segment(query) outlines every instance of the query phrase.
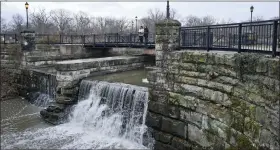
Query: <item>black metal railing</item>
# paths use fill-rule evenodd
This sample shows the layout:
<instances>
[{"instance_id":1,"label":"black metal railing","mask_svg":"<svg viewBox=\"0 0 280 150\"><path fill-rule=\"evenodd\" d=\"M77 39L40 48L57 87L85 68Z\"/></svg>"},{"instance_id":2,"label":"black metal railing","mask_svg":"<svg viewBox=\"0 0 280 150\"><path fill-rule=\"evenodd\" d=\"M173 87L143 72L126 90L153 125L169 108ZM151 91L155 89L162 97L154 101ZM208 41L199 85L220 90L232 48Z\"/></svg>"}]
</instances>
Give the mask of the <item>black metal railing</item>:
<instances>
[{"instance_id":1,"label":"black metal railing","mask_svg":"<svg viewBox=\"0 0 280 150\"><path fill-rule=\"evenodd\" d=\"M83 35L62 35L40 34L36 34L35 37L35 44L83 44L102 45L116 45L114 46L123 45L130 45L141 44L138 34L127 34L111 33L109 34L103 34ZM12 44L19 43L20 41L21 36L16 34L1 34L1 43L8 44ZM155 43L154 39L154 35L152 32L150 35L149 33L147 44L151 45ZM143 39L143 43L145 43L145 39Z\"/></svg>"},{"instance_id":2,"label":"black metal railing","mask_svg":"<svg viewBox=\"0 0 280 150\"><path fill-rule=\"evenodd\" d=\"M279 55L280 51L277 45L279 42L279 20L267 20L265 21L251 22L228 24L213 25L207 26L185 27L181 27L181 47L184 48L197 49L208 50L206 51L213 50L232 50L240 52L248 51L270 53L274 56Z\"/></svg>"},{"instance_id":3,"label":"black metal railing","mask_svg":"<svg viewBox=\"0 0 280 150\"><path fill-rule=\"evenodd\" d=\"M208 50L206 51L215 50L232 51L244 52L269 53L274 56L279 55L280 51L280 25L279 20L265 20L267 21L250 22L227 24L223 24L206 26L184 27L180 27L180 40L181 48L195 49ZM118 47L120 46L129 47L137 45L142 45L139 39L138 34L126 33L107 33L103 34L81 35L65 35L35 34L35 44L89 44L98 47ZM1 43L8 44L19 43L21 36L16 34L1 34ZM155 34L150 32L147 45L154 47L155 41Z\"/></svg>"}]
</instances>

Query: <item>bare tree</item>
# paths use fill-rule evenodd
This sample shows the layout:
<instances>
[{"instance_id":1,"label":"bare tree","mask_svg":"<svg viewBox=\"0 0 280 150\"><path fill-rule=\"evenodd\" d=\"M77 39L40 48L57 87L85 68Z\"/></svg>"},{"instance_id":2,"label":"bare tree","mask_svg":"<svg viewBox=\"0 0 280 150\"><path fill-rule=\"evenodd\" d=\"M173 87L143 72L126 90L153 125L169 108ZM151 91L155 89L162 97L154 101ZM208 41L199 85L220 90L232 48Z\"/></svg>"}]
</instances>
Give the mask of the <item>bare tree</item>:
<instances>
[{"instance_id":1,"label":"bare tree","mask_svg":"<svg viewBox=\"0 0 280 150\"><path fill-rule=\"evenodd\" d=\"M217 24L227 24L234 23L232 19L230 18L226 20L224 19L220 20L222 21L217 22Z\"/></svg>"},{"instance_id":2,"label":"bare tree","mask_svg":"<svg viewBox=\"0 0 280 150\"><path fill-rule=\"evenodd\" d=\"M201 18L201 25L212 25L217 23L217 20L212 16L205 16Z\"/></svg>"},{"instance_id":3,"label":"bare tree","mask_svg":"<svg viewBox=\"0 0 280 150\"><path fill-rule=\"evenodd\" d=\"M47 13L45 9L39 8L38 11L33 11L35 12L31 13L30 18L32 26L36 32L37 33L42 33L40 34L47 33L51 33L52 31L51 32L51 27L53 27L53 24L51 22L51 18L50 14Z\"/></svg>"},{"instance_id":4,"label":"bare tree","mask_svg":"<svg viewBox=\"0 0 280 150\"><path fill-rule=\"evenodd\" d=\"M1 33L6 33L8 31L8 27L7 24L6 19L2 18L1 19Z\"/></svg>"},{"instance_id":5,"label":"bare tree","mask_svg":"<svg viewBox=\"0 0 280 150\"><path fill-rule=\"evenodd\" d=\"M115 27L116 25L117 32L121 33L126 32L130 29L127 28L129 28L129 24L127 19L124 17L123 18L117 19L116 22Z\"/></svg>"},{"instance_id":6,"label":"bare tree","mask_svg":"<svg viewBox=\"0 0 280 150\"><path fill-rule=\"evenodd\" d=\"M9 24L11 28L12 31L16 33L21 33L19 32L23 31L24 27L24 22L25 24L23 17L19 14L18 13L14 15L13 14L12 19Z\"/></svg>"},{"instance_id":7,"label":"bare tree","mask_svg":"<svg viewBox=\"0 0 280 150\"><path fill-rule=\"evenodd\" d=\"M91 32L90 29L91 31L90 26L90 22L91 24L90 17L84 12L81 11L79 12L78 13L74 15L74 22L75 26L74 24L76 31L76 33L83 34L85 34Z\"/></svg>"},{"instance_id":8,"label":"bare tree","mask_svg":"<svg viewBox=\"0 0 280 150\"><path fill-rule=\"evenodd\" d=\"M183 25L184 26L190 27L191 26L197 26L201 25L201 19L199 17L191 15L188 15L188 16L184 18Z\"/></svg>"},{"instance_id":9,"label":"bare tree","mask_svg":"<svg viewBox=\"0 0 280 150\"><path fill-rule=\"evenodd\" d=\"M217 23L216 19L214 17L210 16L205 16L201 18L200 18L196 16L190 15L186 17L183 22L184 26L199 26L212 25Z\"/></svg>"},{"instance_id":10,"label":"bare tree","mask_svg":"<svg viewBox=\"0 0 280 150\"><path fill-rule=\"evenodd\" d=\"M71 29L73 18L71 17L71 13L69 11L62 9L56 9L58 10L53 10L50 12L51 14L52 21L57 28L59 33L61 34L65 33L69 33L71 30Z\"/></svg>"}]
</instances>

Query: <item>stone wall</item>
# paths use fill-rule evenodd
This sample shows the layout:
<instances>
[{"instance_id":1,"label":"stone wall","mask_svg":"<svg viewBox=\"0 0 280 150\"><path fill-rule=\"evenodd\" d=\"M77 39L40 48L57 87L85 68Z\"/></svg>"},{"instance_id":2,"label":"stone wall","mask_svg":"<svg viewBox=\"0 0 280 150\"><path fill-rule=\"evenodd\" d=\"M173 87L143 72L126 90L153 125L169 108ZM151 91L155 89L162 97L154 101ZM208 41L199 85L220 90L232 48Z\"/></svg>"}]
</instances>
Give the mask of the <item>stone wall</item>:
<instances>
[{"instance_id":1,"label":"stone wall","mask_svg":"<svg viewBox=\"0 0 280 150\"><path fill-rule=\"evenodd\" d=\"M45 94L49 96L50 98L55 99L56 97L57 82L55 74L51 74L40 70L28 69L30 70L22 70L21 73L19 83L19 89L20 95L26 98L32 102L33 101L40 95L37 94Z\"/></svg>"},{"instance_id":2,"label":"stone wall","mask_svg":"<svg viewBox=\"0 0 280 150\"><path fill-rule=\"evenodd\" d=\"M149 73L148 79L151 84L150 93L150 99L147 117L147 124L153 132L154 137L156 141L154 149L203 149L252 150L260 148L267 148L272 150L279 149L279 114L280 82L280 62L279 58L271 58L267 56L250 53L215 52L191 51L176 51L165 53L165 58L158 61L165 62L158 69Z\"/></svg>"},{"instance_id":3,"label":"stone wall","mask_svg":"<svg viewBox=\"0 0 280 150\"><path fill-rule=\"evenodd\" d=\"M22 55L21 48L20 44L2 44L1 47L1 68L4 69L14 70L19 68L21 63L20 63L22 59Z\"/></svg>"},{"instance_id":4,"label":"stone wall","mask_svg":"<svg viewBox=\"0 0 280 150\"><path fill-rule=\"evenodd\" d=\"M102 49L104 48L97 49L87 48L82 45L55 45L41 44L37 44L35 50L33 51L28 51L24 52L23 63L24 65L29 66L33 66L50 65L54 64L57 61L73 59L77 59L92 58L104 57L104 56L109 49Z\"/></svg>"},{"instance_id":5,"label":"stone wall","mask_svg":"<svg viewBox=\"0 0 280 150\"><path fill-rule=\"evenodd\" d=\"M60 95L63 95L63 98L60 99L58 96L57 100L58 102L63 103L62 99L66 100L65 96L69 97L66 99L75 99L74 95L75 97L78 88L78 84L80 80L86 77L100 75L104 74L117 72L131 70L143 67L145 62L145 57L141 56L136 57L122 56L119 56L115 57L97 58L93 59L73 60L57 62L55 65L55 68L57 71L58 89L60 89Z\"/></svg>"}]
</instances>

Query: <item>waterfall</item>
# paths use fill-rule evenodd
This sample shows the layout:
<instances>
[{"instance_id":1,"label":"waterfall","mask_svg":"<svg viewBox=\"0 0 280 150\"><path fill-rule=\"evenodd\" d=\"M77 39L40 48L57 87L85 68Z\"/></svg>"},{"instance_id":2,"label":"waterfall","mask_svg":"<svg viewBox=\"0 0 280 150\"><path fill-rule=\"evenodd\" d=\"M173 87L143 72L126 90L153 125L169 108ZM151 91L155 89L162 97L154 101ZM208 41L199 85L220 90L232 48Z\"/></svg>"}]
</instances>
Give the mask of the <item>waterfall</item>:
<instances>
[{"instance_id":1,"label":"waterfall","mask_svg":"<svg viewBox=\"0 0 280 150\"><path fill-rule=\"evenodd\" d=\"M32 85L32 88L37 89L34 91L30 91L28 98L32 104L36 105L37 106L45 107L49 105L50 103L54 101L56 92L56 80L55 76L47 75L49 76L39 76L37 81Z\"/></svg>"},{"instance_id":2,"label":"waterfall","mask_svg":"<svg viewBox=\"0 0 280 150\"><path fill-rule=\"evenodd\" d=\"M40 129L35 129L21 133L1 136L1 148L33 148L68 149L148 149L146 148L152 149L153 141L145 125L145 120L147 111L148 99L148 95L147 88L141 87L120 83L111 83L100 81L82 81L80 86L79 95L79 102L74 106L72 111L69 116L69 122L57 126Z\"/></svg>"}]
</instances>

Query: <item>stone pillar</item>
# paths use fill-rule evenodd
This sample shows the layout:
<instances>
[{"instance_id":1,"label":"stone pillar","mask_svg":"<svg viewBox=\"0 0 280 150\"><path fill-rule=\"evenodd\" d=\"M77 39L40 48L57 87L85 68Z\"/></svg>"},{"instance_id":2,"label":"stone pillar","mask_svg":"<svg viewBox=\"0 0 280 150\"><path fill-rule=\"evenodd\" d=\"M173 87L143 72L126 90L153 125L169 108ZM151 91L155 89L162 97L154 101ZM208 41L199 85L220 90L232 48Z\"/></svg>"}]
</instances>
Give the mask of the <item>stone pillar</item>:
<instances>
[{"instance_id":1,"label":"stone pillar","mask_svg":"<svg viewBox=\"0 0 280 150\"><path fill-rule=\"evenodd\" d=\"M22 51L31 51L35 50L35 31L26 30L22 32L21 33L21 43Z\"/></svg>"},{"instance_id":2,"label":"stone pillar","mask_svg":"<svg viewBox=\"0 0 280 150\"><path fill-rule=\"evenodd\" d=\"M155 41L156 61L156 67L163 68L164 68L164 64L166 57L165 59L165 54L172 51L180 49L180 30L181 24L179 21L170 19L166 19L156 24L156 36Z\"/></svg>"}]
</instances>

